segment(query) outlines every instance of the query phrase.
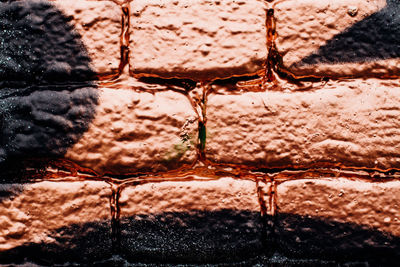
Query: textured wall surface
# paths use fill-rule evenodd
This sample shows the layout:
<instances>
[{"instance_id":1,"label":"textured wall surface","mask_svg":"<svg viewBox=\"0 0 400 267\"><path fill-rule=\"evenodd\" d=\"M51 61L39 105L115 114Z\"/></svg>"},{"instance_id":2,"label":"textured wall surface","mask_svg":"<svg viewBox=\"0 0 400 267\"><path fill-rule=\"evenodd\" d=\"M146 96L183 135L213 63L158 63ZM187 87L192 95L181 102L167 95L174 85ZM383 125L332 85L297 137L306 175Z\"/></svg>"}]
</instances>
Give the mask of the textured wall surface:
<instances>
[{"instance_id":1,"label":"textured wall surface","mask_svg":"<svg viewBox=\"0 0 400 267\"><path fill-rule=\"evenodd\" d=\"M0 264L29 265L82 264L104 266L152 266L162 264L192 266L341 266L396 266L400 258L400 219L398 202L400 198L400 120L400 0L275 0L271 1L201 0L9 0L0 2Z\"/></svg>"}]
</instances>

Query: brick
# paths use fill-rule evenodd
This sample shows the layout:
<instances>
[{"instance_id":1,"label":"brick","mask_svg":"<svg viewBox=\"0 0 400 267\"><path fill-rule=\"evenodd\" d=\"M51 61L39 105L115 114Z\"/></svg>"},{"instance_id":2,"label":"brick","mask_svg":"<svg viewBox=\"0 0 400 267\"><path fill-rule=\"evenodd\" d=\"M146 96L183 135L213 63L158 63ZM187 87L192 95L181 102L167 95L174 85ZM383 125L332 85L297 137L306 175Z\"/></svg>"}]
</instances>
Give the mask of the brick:
<instances>
[{"instance_id":1,"label":"brick","mask_svg":"<svg viewBox=\"0 0 400 267\"><path fill-rule=\"evenodd\" d=\"M369 76L388 77L400 75L399 62L400 49L398 45L400 4L397 0L375 0L366 2L362 0L321 1L315 0L290 0L288 1L281 1L274 4L275 16L277 20L276 29L277 34L276 45L283 58L284 66L298 76L309 75L335 77L364 77Z\"/></svg>"},{"instance_id":2,"label":"brick","mask_svg":"<svg viewBox=\"0 0 400 267\"><path fill-rule=\"evenodd\" d=\"M250 259L262 252L262 225L256 187L256 182L224 178L213 180L202 178L204 180L170 181L151 183L126 187L121 193L120 201L121 213L121 246L122 254L127 260L162 262L194 262L198 263L227 262Z\"/></svg>"},{"instance_id":3,"label":"brick","mask_svg":"<svg viewBox=\"0 0 400 267\"><path fill-rule=\"evenodd\" d=\"M170 91L154 93L144 91L151 88L145 84L137 84L143 91L139 93L129 89L115 89L86 85L50 86L33 86L19 89L5 88L0 91L0 115L2 138L0 145L0 168L10 171L10 163L28 159L64 158L70 160L83 167L91 169L100 174L128 174L140 172L169 170L192 164L197 158L196 146L197 140L197 117L188 99L182 94ZM18 164L14 169L21 168Z\"/></svg>"},{"instance_id":4,"label":"brick","mask_svg":"<svg viewBox=\"0 0 400 267\"><path fill-rule=\"evenodd\" d=\"M84 0L75 1L55 0L50 0L54 5L68 17L71 18L71 24L80 35L82 39L82 43L86 48L91 61L91 65L92 70L101 75L117 73L119 68L121 55L120 50L120 40L122 24L122 15L121 7L112 1L100 0L102 1Z\"/></svg>"},{"instance_id":5,"label":"brick","mask_svg":"<svg viewBox=\"0 0 400 267\"><path fill-rule=\"evenodd\" d=\"M111 1L67 1L57 0L53 1L35 0L30 1L24 0L22 1L12 1L0 4L1 29L0 33L2 41L0 48L0 76L3 81L26 81L30 84L35 83L47 83L94 79L94 74L103 75L117 72L120 61L121 10L119 6Z\"/></svg>"},{"instance_id":6,"label":"brick","mask_svg":"<svg viewBox=\"0 0 400 267\"><path fill-rule=\"evenodd\" d=\"M228 91L211 94L208 99L207 114L207 126L206 157L214 163L245 164L250 167L263 168L277 167L282 168L293 167L330 166L359 167L384 169L397 168L400 161L399 146L399 101L398 82L369 79L329 82L321 87L314 86L313 90L298 92L282 91L273 91L256 93L250 92L234 95Z\"/></svg>"},{"instance_id":7,"label":"brick","mask_svg":"<svg viewBox=\"0 0 400 267\"><path fill-rule=\"evenodd\" d=\"M62 157L70 146L78 141L81 136L88 128L95 114L95 108L97 104L99 91L95 85L81 85L45 86L30 86L23 88L2 88L0 91L0 125L2 141L0 143L0 169L3 165L7 170L11 168L9 163L12 161L19 162L24 159L33 158L37 159L50 157L57 158ZM3 168L0 172L4 175ZM21 168L16 165L16 169Z\"/></svg>"},{"instance_id":8,"label":"brick","mask_svg":"<svg viewBox=\"0 0 400 267\"><path fill-rule=\"evenodd\" d=\"M142 92L128 89L118 89L104 88L100 90L98 102L93 119L87 130L73 146L67 150L64 158L72 161L83 167L91 169L100 174L124 175L139 172L154 172L170 170L194 163L197 158L196 146L197 138L197 117L188 99L182 94L173 91L155 92L144 92L145 87L141 87Z\"/></svg>"},{"instance_id":9,"label":"brick","mask_svg":"<svg viewBox=\"0 0 400 267\"><path fill-rule=\"evenodd\" d=\"M130 70L135 75L153 75L165 77L173 77L190 78L196 80L210 80L218 78L254 73L262 68L266 55L265 28L264 24L265 16L263 1L258 0L244 1L216 1L212 0L202 1L198 0L194 1L184 0L177 1L171 0L162 1L158 0L140 0L131 2L131 23Z\"/></svg>"},{"instance_id":10,"label":"brick","mask_svg":"<svg viewBox=\"0 0 400 267\"><path fill-rule=\"evenodd\" d=\"M325 259L331 258L345 260L361 258L366 259L371 258L376 260L380 259L381 264L386 261L398 258L400 243L400 222L398 200L400 196L400 181L376 182L370 182L362 180L338 178L334 179L322 178L320 179L307 179L284 182L277 186L278 197L277 201L278 211L276 227L279 246L287 255L307 255L311 257L321 257Z\"/></svg>"},{"instance_id":11,"label":"brick","mask_svg":"<svg viewBox=\"0 0 400 267\"><path fill-rule=\"evenodd\" d=\"M0 184L1 193L0 202L0 259L2 263L11 262L20 262L25 259L51 263L73 261L91 261L111 256L110 222L110 200L111 190L109 185L104 182L89 181L71 182L53 182L45 181L31 184Z\"/></svg>"}]
</instances>

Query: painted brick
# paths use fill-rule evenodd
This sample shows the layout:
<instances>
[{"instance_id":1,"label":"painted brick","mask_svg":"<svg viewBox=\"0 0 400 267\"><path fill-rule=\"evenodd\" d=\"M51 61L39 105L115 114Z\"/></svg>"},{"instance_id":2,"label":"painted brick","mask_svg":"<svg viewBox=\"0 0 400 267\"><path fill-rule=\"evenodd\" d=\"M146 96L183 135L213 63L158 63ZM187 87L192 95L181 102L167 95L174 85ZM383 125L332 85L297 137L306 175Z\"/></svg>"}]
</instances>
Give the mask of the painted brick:
<instances>
[{"instance_id":1,"label":"painted brick","mask_svg":"<svg viewBox=\"0 0 400 267\"><path fill-rule=\"evenodd\" d=\"M137 261L150 259L154 262L228 262L247 259L255 256L262 251L262 225L256 187L256 183L251 181L223 178L216 180L209 180L202 178L204 180L194 180L170 182L159 182L127 187L121 193L120 203L121 211L121 247L124 257Z\"/></svg>"},{"instance_id":2,"label":"painted brick","mask_svg":"<svg viewBox=\"0 0 400 267\"><path fill-rule=\"evenodd\" d=\"M114 74L119 71L120 59L120 40L122 24L122 15L121 7L112 1L107 1L103 0L99 1L87 0L72 1L58 0L50 0L61 12L71 19L70 23L81 37L83 46L85 46L91 61L90 67L99 75Z\"/></svg>"},{"instance_id":3,"label":"painted brick","mask_svg":"<svg viewBox=\"0 0 400 267\"><path fill-rule=\"evenodd\" d=\"M1 263L23 261L24 258L43 262L90 261L110 256L111 252L110 223L110 202L111 190L109 185L105 182L85 181L78 182L40 182L32 184L0 184L1 193L0 202L0 259Z\"/></svg>"},{"instance_id":4,"label":"painted brick","mask_svg":"<svg viewBox=\"0 0 400 267\"><path fill-rule=\"evenodd\" d=\"M321 257L325 259L332 258L345 260L361 258L371 258L378 259L384 255L398 257L400 242L400 222L399 209L400 185L399 181L377 182L371 182L359 180L339 178L334 179L323 178L319 179L311 179L297 180L284 182L277 186L278 197L277 201L278 211L276 228L280 249L291 255L307 255L311 257Z\"/></svg>"},{"instance_id":5,"label":"painted brick","mask_svg":"<svg viewBox=\"0 0 400 267\"><path fill-rule=\"evenodd\" d=\"M400 72L399 65L400 50L398 42L400 15L399 0L375 0L366 2L362 0L342 0L338 1L330 0L325 1L311 0L288 0L274 3L275 16L277 20L276 29L277 34L276 45L283 58L284 66L297 75L310 75L334 77L399 76Z\"/></svg>"},{"instance_id":6,"label":"painted brick","mask_svg":"<svg viewBox=\"0 0 400 267\"><path fill-rule=\"evenodd\" d=\"M209 160L219 163L245 164L254 167L268 168L273 167L307 167L319 165L357 167L388 169L397 168L400 161L399 146L399 102L398 81L371 80L360 80L329 82L316 90L300 92L279 92L275 91L234 95L228 91L217 94L211 94L208 98L206 155Z\"/></svg>"},{"instance_id":7,"label":"painted brick","mask_svg":"<svg viewBox=\"0 0 400 267\"><path fill-rule=\"evenodd\" d=\"M1 31L1 39L5 41L1 43L0 58L0 74L3 80L27 81L31 84L39 83L69 82L93 79L97 75L102 76L118 72L120 61L120 43L122 11L120 6L111 1L88 1L84 0L74 1L54 0L50 1L42 0L22 0L0 3Z\"/></svg>"},{"instance_id":8,"label":"painted brick","mask_svg":"<svg viewBox=\"0 0 400 267\"><path fill-rule=\"evenodd\" d=\"M197 158L196 146L197 138L197 117L188 99L182 94L171 91L155 92L144 92L145 86L142 92L128 89L115 89L105 88L99 89L99 97L94 118L86 131L79 140L72 147L68 149L64 157L83 167L91 169L100 174L124 175L139 172L153 172L170 170L194 163Z\"/></svg>"},{"instance_id":9,"label":"painted brick","mask_svg":"<svg viewBox=\"0 0 400 267\"><path fill-rule=\"evenodd\" d=\"M14 161L18 162L24 159L33 158L37 159L53 157L59 158L63 156L71 145L77 142L85 131L86 132L95 114L95 108L97 104L99 91L96 86L89 84L81 85L39 86L34 85L21 88L2 88L0 91L0 121L1 127L0 160L0 167L4 165L5 169L11 168L9 162Z\"/></svg>"},{"instance_id":10,"label":"painted brick","mask_svg":"<svg viewBox=\"0 0 400 267\"><path fill-rule=\"evenodd\" d=\"M140 0L131 2L131 44L130 69L134 75L155 75L165 77L184 77L196 80L211 80L217 78L253 73L261 69L266 56L265 24L264 26L265 14L263 1L256 0L246 1L219 1L211 0L203 1L197 0L193 1L185 0L178 1L170 0Z\"/></svg>"}]
</instances>

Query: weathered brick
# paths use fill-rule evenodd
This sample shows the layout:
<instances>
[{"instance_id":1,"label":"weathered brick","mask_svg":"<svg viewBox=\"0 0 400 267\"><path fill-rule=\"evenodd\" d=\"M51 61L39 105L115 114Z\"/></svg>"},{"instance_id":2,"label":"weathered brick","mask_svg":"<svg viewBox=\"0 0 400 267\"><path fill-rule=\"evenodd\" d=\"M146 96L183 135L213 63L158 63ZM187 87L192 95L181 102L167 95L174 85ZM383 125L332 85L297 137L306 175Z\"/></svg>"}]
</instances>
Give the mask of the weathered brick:
<instances>
[{"instance_id":1,"label":"weathered brick","mask_svg":"<svg viewBox=\"0 0 400 267\"><path fill-rule=\"evenodd\" d=\"M100 75L117 73L120 65L120 40L122 24L122 15L121 7L113 1L109 1L103 0L99 1L87 0L72 1L60 0L50 0L58 9L71 19L70 23L81 37L83 46L85 46L91 61L90 65L93 71Z\"/></svg>"},{"instance_id":2,"label":"weathered brick","mask_svg":"<svg viewBox=\"0 0 400 267\"><path fill-rule=\"evenodd\" d=\"M110 217L110 200L111 190L109 185L104 182L89 181L71 182L50 182L46 181L32 184L0 184L0 259L1 263L10 262L19 262L25 259L51 263L73 261L91 261L111 256Z\"/></svg>"},{"instance_id":3,"label":"weathered brick","mask_svg":"<svg viewBox=\"0 0 400 267\"><path fill-rule=\"evenodd\" d=\"M260 214L260 207L258 201L256 183L251 181L223 178L216 180L208 180L203 178L203 180L173 181L159 182L127 187L121 193L120 201L121 213L121 247L122 253L125 257L136 261L171 262L207 262L227 262L248 259L262 253L262 224Z\"/></svg>"},{"instance_id":4,"label":"weathered brick","mask_svg":"<svg viewBox=\"0 0 400 267\"><path fill-rule=\"evenodd\" d=\"M336 77L397 76L400 74L399 62L400 50L398 41L400 16L399 0L375 0L366 2L362 0L321 1L317 0L290 0L288 1L281 1L274 4L275 16L277 20L276 28L277 36L276 45L278 50L283 56L284 66L297 75L310 75Z\"/></svg>"},{"instance_id":5,"label":"weathered brick","mask_svg":"<svg viewBox=\"0 0 400 267\"><path fill-rule=\"evenodd\" d=\"M0 3L0 19L1 29L0 34L3 41L0 46L0 77L5 81L15 80L19 81L23 80L38 83L84 80L92 79L97 75L104 75L118 72L120 61L120 41L122 12L120 6L111 1L88 1L84 0L74 1L54 0L50 1L40 0L23 0Z\"/></svg>"},{"instance_id":6,"label":"weathered brick","mask_svg":"<svg viewBox=\"0 0 400 267\"><path fill-rule=\"evenodd\" d=\"M197 117L188 99L182 94L171 91L158 92L154 93L148 92L138 92L128 89L113 89L103 88L99 93L99 98L94 117L86 132L82 136L65 154L65 158L74 162L83 167L89 168L101 174L105 173L119 175L150 171L154 172L169 170L191 164L197 159L196 145L197 139Z\"/></svg>"},{"instance_id":7,"label":"weathered brick","mask_svg":"<svg viewBox=\"0 0 400 267\"><path fill-rule=\"evenodd\" d=\"M239 95L219 94L212 94L208 97L206 155L209 160L218 163L246 164L253 167L267 168L272 167L305 167L326 165L331 166L361 167L386 169L397 168L400 162L399 131L399 107L400 95L398 89L398 81L385 81L371 79L367 80L340 81L329 82L316 90L297 92L284 91L284 92L273 91L257 93L243 93Z\"/></svg>"},{"instance_id":8,"label":"weathered brick","mask_svg":"<svg viewBox=\"0 0 400 267\"><path fill-rule=\"evenodd\" d=\"M9 162L14 161L18 162L24 159L33 158L37 159L53 157L62 157L70 146L78 141L81 136L88 128L90 123L94 116L99 90L94 86L90 84L86 85L40 86L32 86L21 88L2 88L0 91L0 130L1 134L0 151L0 168L4 167L1 171L3 177L5 169L10 169Z\"/></svg>"},{"instance_id":9,"label":"weathered brick","mask_svg":"<svg viewBox=\"0 0 400 267\"><path fill-rule=\"evenodd\" d=\"M399 209L400 181L382 182L371 182L360 180L338 178L334 179L322 178L320 179L309 179L289 181L284 182L277 186L278 196L277 200L278 212L276 223L279 248L289 255L329 258L347 260L361 258L370 258L383 262L393 260L399 257L400 239L400 222Z\"/></svg>"},{"instance_id":10,"label":"weathered brick","mask_svg":"<svg viewBox=\"0 0 400 267\"><path fill-rule=\"evenodd\" d=\"M264 26L265 14L263 2L259 0L243 1L221 1L209 0L205 1L173 0L140 0L131 2L131 32L130 37L131 41L130 68L133 74L140 75L156 75L166 77L184 77L199 80L211 80L217 78L253 73L261 69L266 56L265 24Z\"/></svg>"}]
</instances>

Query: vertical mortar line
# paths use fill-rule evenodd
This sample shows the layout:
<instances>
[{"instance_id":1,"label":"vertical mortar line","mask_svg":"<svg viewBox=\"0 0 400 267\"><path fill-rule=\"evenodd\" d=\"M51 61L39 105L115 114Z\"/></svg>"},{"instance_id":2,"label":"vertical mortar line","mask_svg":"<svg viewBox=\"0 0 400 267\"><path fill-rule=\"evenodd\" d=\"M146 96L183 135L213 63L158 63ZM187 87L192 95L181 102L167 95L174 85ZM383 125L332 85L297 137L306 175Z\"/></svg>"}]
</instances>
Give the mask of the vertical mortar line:
<instances>
[{"instance_id":1,"label":"vertical mortar line","mask_svg":"<svg viewBox=\"0 0 400 267\"><path fill-rule=\"evenodd\" d=\"M276 51L275 47L276 31L276 20L274 16L274 9L271 8L266 10L266 22L265 20L266 27L266 31L267 53L267 57L265 65L264 82L272 82L276 79L274 75L274 71L273 70L276 63L275 61L274 63L274 55Z\"/></svg>"},{"instance_id":2,"label":"vertical mortar line","mask_svg":"<svg viewBox=\"0 0 400 267\"><path fill-rule=\"evenodd\" d=\"M276 194L276 186L275 182L273 178L269 177L261 176L263 177L257 177L256 183L257 189L258 199L260 207L262 222L262 243L265 249L265 251L273 254L276 250L276 243L277 243L275 234L276 208L275 198ZM259 184L263 182L264 186ZM266 186L269 189L264 190Z\"/></svg>"},{"instance_id":3,"label":"vertical mortar line","mask_svg":"<svg viewBox=\"0 0 400 267\"><path fill-rule=\"evenodd\" d=\"M122 13L121 24L120 47L120 54L121 52L120 59L119 73L120 75L123 71L124 67L128 64L129 64L129 58L130 30L130 2L129 2L122 4L121 9Z\"/></svg>"},{"instance_id":4,"label":"vertical mortar line","mask_svg":"<svg viewBox=\"0 0 400 267\"><path fill-rule=\"evenodd\" d=\"M200 110L201 114L199 114L198 135L198 152L200 161L205 162L206 160L205 150L206 146L207 128L206 129L207 116L206 112L207 104L208 93L210 86L210 82L203 81L201 82L200 83L201 93L201 97L198 103L199 107L200 105Z\"/></svg>"},{"instance_id":5,"label":"vertical mortar line","mask_svg":"<svg viewBox=\"0 0 400 267\"><path fill-rule=\"evenodd\" d=\"M277 209L278 209L277 204L277 183L273 176L272 178L271 176L271 185L270 190L271 188L270 195L270 204L271 210L270 212L273 217L276 217Z\"/></svg>"},{"instance_id":6,"label":"vertical mortar line","mask_svg":"<svg viewBox=\"0 0 400 267\"><path fill-rule=\"evenodd\" d=\"M269 5L275 0L266 0L266 18L265 22L266 28L266 34L267 56L265 68L265 72L264 76L263 83L268 82L272 82L276 80L274 73L277 64L279 64L276 57L277 53L276 43L275 43L277 35L276 30L276 21L274 8ZM276 241L275 231L277 216L277 184L274 176L270 176L269 179L271 184L270 184L268 192L269 200L269 208L268 215L271 219L268 222L271 233L270 233L272 241L275 247Z\"/></svg>"},{"instance_id":7,"label":"vertical mortar line","mask_svg":"<svg viewBox=\"0 0 400 267\"><path fill-rule=\"evenodd\" d=\"M273 175L271 178L271 198L270 202L271 208L271 239L273 244L274 250L275 251L277 251L279 242L278 237L279 234L277 229L278 219L278 193L277 189L278 183Z\"/></svg>"},{"instance_id":8,"label":"vertical mortar line","mask_svg":"<svg viewBox=\"0 0 400 267\"><path fill-rule=\"evenodd\" d=\"M264 193L263 189L260 185L260 180L263 180L263 177L257 177L256 182L257 191L258 201L260 206L260 210L261 214L263 217L267 215L267 206L264 197Z\"/></svg>"},{"instance_id":9,"label":"vertical mortar line","mask_svg":"<svg viewBox=\"0 0 400 267\"><path fill-rule=\"evenodd\" d=\"M110 197L110 201L111 223L111 234L112 252L118 254L120 250L121 244L121 238L120 217L120 207L119 200L121 192L121 188L120 185L118 185L110 181L112 193Z\"/></svg>"}]
</instances>

